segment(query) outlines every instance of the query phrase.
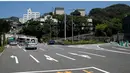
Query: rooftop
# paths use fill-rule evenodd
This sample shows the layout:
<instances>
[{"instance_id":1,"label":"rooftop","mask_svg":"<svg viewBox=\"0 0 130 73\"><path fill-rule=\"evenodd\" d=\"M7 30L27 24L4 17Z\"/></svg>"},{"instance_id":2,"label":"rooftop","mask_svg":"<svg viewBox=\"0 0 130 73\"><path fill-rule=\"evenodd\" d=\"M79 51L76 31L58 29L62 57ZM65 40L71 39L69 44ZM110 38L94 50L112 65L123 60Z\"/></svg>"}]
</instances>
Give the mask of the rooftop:
<instances>
[{"instance_id":1,"label":"rooftop","mask_svg":"<svg viewBox=\"0 0 130 73\"><path fill-rule=\"evenodd\" d=\"M64 8L62 7L56 7L55 10L64 10Z\"/></svg>"},{"instance_id":2,"label":"rooftop","mask_svg":"<svg viewBox=\"0 0 130 73\"><path fill-rule=\"evenodd\" d=\"M80 10L80 8L76 10L81 11L85 11L85 9L81 8Z\"/></svg>"}]
</instances>

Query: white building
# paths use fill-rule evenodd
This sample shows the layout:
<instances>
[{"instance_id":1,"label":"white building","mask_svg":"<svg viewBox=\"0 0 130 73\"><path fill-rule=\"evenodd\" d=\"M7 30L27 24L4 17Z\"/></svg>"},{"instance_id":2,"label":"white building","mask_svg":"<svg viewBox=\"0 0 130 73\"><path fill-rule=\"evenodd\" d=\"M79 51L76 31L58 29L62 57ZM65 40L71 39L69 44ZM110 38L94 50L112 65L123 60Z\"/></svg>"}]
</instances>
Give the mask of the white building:
<instances>
[{"instance_id":1,"label":"white building","mask_svg":"<svg viewBox=\"0 0 130 73\"><path fill-rule=\"evenodd\" d=\"M62 7L57 7L56 6L55 11L54 13L59 15L63 15L64 13L64 8Z\"/></svg>"},{"instance_id":2,"label":"white building","mask_svg":"<svg viewBox=\"0 0 130 73\"><path fill-rule=\"evenodd\" d=\"M51 15L48 15L44 16L44 18L40 18L39 22L40 20L40 22L44 22L49 18L55 22L56 24L58 21L59 20L52 18L52 16Z\"/></svg>"},{"instance_id":3,"label":"white building","mask_svg":"<svg viewBox=\"0 0 130 73\"><path fill-rule=\"evenodd\" d=\"M23 14L23 18L21 18L18 20L22 23L24 23L31 19L36 19L40 17L40 12L32 12L31 8L30 7L27 11L27 14Z\"/></svg>"},{"instance_id":4,"label":"white building","mask_svg":"<svg viewBox=\"0 0 130 73\"><path fill-rule=\"evenodd\" d=\"M80 9L82 8L78 9L77 9L80 13L81 16L85 16L85 9Z\"/></svg>"}]
</instances>

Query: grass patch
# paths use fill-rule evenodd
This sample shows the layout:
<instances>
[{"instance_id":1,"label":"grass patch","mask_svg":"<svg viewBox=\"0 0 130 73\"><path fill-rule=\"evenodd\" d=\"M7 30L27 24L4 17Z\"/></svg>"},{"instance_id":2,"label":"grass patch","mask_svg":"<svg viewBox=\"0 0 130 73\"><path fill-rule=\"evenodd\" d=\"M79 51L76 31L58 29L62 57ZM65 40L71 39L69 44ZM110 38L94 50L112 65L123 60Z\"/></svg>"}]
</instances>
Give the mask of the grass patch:
<instances>
[{"instance_id":1,"label":"grass patch","mask_svg":"<svg viewBox=\"0 0 130 73\"><path fill-rule=\"evenodd\" d=\"M4 48L3 46L0 46L0 53L3 52Z\"/></svg>"},{"instance_id":2,"label":"grass patch","mask_svg":"<svg viewBox=\"0 0 130 73\"><path fill-rule=\"evenodd\" d=\"M93 40L86 40L74 41L72 44L72 41L66 40L67 41L63 41L65 45L72 45L85 44L100 44L104 43L104 42Z\"/></svg>"}]
</instances>

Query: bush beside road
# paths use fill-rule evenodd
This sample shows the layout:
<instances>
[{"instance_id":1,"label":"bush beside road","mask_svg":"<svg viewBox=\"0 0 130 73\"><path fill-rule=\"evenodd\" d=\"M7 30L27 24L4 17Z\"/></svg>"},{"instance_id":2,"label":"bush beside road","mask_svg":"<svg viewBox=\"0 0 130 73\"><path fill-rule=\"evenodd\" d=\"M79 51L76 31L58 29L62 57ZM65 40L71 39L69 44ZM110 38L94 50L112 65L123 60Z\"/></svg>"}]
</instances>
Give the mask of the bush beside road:
<instances>
[{"instance_id":1,"label":"bush beside road","mask_svg":"<svg viewBox=\"0 0 130 73\"><path fill-rule=\"evenodd\" d=\"M0 48L0 53L3 52L4 48L2 45Z\"/></svg>"},{"instance_id":2,"label":"bush beside road","mask_svg":"<svg viewBox=\"0 0 130 73\"><path fill-rule=\"evenodd\" d=\"M104 42L93 40L86 40L74 41L72 44L72 41L69 41L67 40L62 42L66 45L72 45L85 44L99 44L104 43Z\"/></svg>"}]
</instances>

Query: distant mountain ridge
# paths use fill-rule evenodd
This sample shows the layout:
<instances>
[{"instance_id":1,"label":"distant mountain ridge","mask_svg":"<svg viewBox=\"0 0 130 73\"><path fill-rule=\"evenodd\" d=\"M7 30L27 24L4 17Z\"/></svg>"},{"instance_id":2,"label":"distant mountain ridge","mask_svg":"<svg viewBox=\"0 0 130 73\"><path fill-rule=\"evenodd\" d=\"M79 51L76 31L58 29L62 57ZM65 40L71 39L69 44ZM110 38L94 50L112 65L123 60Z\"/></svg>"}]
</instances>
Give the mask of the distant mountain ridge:
<instances>
[{"instance_id":1,"label":"distant mountain ridge","mask_svg":"<svg viewBox=\"0 0 130 73\"><path fill-rule=\"evenodd\" d=\"M3 18L3 19L11 21L19 22L19 18L14 16L12 16L8 18Z\"/></svg>"}]
</instances>

